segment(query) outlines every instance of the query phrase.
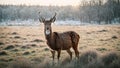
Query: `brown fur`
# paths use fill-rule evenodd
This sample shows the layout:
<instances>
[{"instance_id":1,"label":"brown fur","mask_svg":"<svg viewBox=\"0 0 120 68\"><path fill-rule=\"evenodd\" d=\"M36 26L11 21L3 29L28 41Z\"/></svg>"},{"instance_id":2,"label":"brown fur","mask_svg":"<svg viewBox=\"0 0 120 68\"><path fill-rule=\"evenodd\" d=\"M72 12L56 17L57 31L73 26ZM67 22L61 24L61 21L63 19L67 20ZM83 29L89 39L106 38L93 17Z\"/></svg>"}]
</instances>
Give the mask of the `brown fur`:
<instances>
[{"instance_id":1,"label":"brown fur","mask_svg":"<svg viewBox=\"0 0 120 68\"><path fill-rule=\"evenodd\" d=\"M65 50L70 49L68 48L75 47L73 48L77 47L78 42L80 37L79 36L76 32L72 31L67 31L69 32L60 33L54 32L52 33L53 35L51 39L50 36L48 40L47 38L47 43L50 48L54 50L59 50L57 49ZM49 39L50 39L50 40L49 41Z\"/></svg>"},{"instance_id":2,"label":"brown fur","mask_svg":"<svg viewBox=\"0 0 120 68\"><path fill-rule=\"evenodd\" d=\"M42 22L43 22L45 26L44 33L45 31L45 36L47 41L47 45L52 49L51 53L52 53L53 60L54 60L55 52L56 50L58 54L58 61L60 56L61 50L66 50L70 56L72 60L72 52L70 50L71 47L74 49L76 57L79 57L78 45L79 39L80 38L78 33L77 35L77 33L73 31L69 31L61 33L56 32L52 32L51 23L55 21L56 17L55 19L56 14L54 17L49 20L46 20L42 18L43 19L39 19L41 23ZM47 29L49 32L50 30L50 34L46 34Z\"/></svg>"}]
</instances>

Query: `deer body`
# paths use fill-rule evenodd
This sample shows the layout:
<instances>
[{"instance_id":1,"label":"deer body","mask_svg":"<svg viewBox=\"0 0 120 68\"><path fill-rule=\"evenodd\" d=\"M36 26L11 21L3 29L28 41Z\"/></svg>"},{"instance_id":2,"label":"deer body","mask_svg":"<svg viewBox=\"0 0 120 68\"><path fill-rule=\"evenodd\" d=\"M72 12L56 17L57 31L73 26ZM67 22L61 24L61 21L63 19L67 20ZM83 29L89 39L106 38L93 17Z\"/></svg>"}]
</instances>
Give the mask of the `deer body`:
<instances>
[{"instance_id":1,"label":"deer body","mask_svg":"<svg viewBox=\"0 0 120 68\"><path fill-rule=\"evenodd\" d=\"M70 49L74 44L78 44L79 39L79 35L76 35L78 34L73 31L69 31L67 32L61 33L53 32L51 36L47 35L46 34L47 39L46 37L47 41L47 43L50 48L54 50L59 50L57 49L65 50ZM77 37L76 38L72 37L73 36ZM72 34L73 34L74 35L72 35ZM50 37L47 37L48 36ZM75 42L75 40L76 40L76 41Z\"/></svg>"},{"instance_id":2,"label":"deer body","mask_svg":"<svg viewBox=\"0 0 120 68\"><path fill-rule=\"evenodd\" d=\"M47 41L47 45L52 49L51 53L52 53L53 60L54 60L55 52L56 50L58 54L59 55L57 56L59 61L61 50L66 50L70 56L72 60L72 51L71 53L70 48L73 48L75 52L77 58L78 57L79 57L78 45L79 39L80 38L78 34L76 32L72 31L62 32L64 33L52 32L52 30L51 23L55 21L56 17L55 18L56 14L55 13L54 17L49 20L46 20L43 18L38 19L41 20L39 21L44 23L44 33Z\"/></svg>"}]
</instances>

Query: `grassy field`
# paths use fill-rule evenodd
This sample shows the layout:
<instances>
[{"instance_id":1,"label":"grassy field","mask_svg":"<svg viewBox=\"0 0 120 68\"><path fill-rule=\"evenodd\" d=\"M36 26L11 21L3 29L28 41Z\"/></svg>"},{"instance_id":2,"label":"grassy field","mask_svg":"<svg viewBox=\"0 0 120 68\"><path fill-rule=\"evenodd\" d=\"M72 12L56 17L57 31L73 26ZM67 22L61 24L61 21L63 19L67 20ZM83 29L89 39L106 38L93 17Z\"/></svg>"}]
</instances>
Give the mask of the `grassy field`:
<instances>
[{"instance_id":1,"label":"grassy field","mask_svg":"<svg viewBox=\"0 0 120 68\"><path fill-rule=\"evenodd\" d=\"M0 26L0 68L62 68L60 67L65 68L120 68L120 29L120 25L97 25L79 26L60 26L52 25L52 27L53 31L60 32L68 31L71 30L75 31L80 35L79 48L80 54L80 58L78 59L75 58L74 51L71 49L73 53L73 57L74 57L72 61L69 61L69 57L70 58L66 51L62 51L61 57L60 58L60 62L57 62L57 57L55 57L55 61L53 64L50 50L51 49L47 46L46 41L44 35L44 26L42 25L38 26Z\"/></svg>"}]
</instances>

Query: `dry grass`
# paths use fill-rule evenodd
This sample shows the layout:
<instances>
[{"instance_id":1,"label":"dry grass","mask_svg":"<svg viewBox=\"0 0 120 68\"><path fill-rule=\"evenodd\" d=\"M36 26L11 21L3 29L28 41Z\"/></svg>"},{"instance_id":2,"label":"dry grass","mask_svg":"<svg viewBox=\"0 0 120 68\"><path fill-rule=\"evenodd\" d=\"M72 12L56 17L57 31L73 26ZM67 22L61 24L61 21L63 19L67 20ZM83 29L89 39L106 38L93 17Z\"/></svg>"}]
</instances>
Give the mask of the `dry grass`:
<instances>
[{"instance_id":1,"label":"dry grass","mask_svg":"<svg viewBox=\"0 0 120 68\"><path fill-rule=\"evenodd\" d=\"M1 52L0 59L0 68L7 68L5 67L12 68L62 68L104 68L119 68L120 60L119 61L120 53L120 26L118 25L99 25L81 26L57 26L53 25L53 31L62 32L70 30L73 30L80 34L80 38L79 47L80 55L79 60L74 58L73 59L71 62L69 59L70 58L69 55L65 52L67 51L62 51L62 52L59 64L58 63L56 58L55 56L55 60L54 64L53 64L51 55L49 47L46 45L46 41L44 36L43 25L39 25L41 26L0 26L0 54ZM22 59L17 59L18 57L22 57ZM73 53L74 55L74 51L71 49ZM6 55L1 55L4 54ZM101 55L102 54L104 55Z\"/></svg>"},{"instance_id":2,"label":"dry grass","mask_svg":"<svg viewBox=\"0 0 120 68\"><path fill-rule=\"evenodd\" d=\"M70 61L70 58L69 60L67 56L65 59L64 59L56 63L51 61L50 62L48 58L46 58L38 63L33 62L28 59L24 58L23 57L16 60L15 60L9 64L8 68L118 68L120 67L119 62L120 64L120 58L117 54L116 56L116 53L112 53L106 54L103 56L102 57L98 56L99 54L94 51L89 51L82 53L80 57L78 58L80 59L74 59ZM37 59L41 59L43 58L39 58Z\"/></svg>"}]
</instances>

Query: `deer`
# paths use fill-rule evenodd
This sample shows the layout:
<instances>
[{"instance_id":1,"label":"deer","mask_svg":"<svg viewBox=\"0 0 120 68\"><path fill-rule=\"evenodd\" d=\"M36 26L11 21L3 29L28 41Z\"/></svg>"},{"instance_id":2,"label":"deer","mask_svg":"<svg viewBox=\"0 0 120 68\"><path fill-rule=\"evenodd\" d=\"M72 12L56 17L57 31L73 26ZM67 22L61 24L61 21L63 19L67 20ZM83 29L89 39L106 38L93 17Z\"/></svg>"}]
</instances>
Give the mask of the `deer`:
<instances>
[{"instance_id":1,"label":"deer","mask_svg":"<svg viewBox=\"0 0 120 68\"><path fill-rule=\"evenodd\" d=\"M52 55L52 58L54 62L55 52L57 52L57 56L58 62L60 57L61 51L62 50L66 50L69 55L70 55L70 59L72 59L72 53L70 49L73 48L74 51L77 58L79 58L78 43L80 38L79 34L78 34L74 31L68 31L60 33L58 32L52 32L52 28L51 24L55 22L56 18L56 14L57 14L55 11L55 15L51 18L48 20L44 19L46 18L40 17L39 16L39 21L44 24L44 32L48 47L50 47ZM39 13L40 15L40 12Z\"/></svg>"}]
</instances>

